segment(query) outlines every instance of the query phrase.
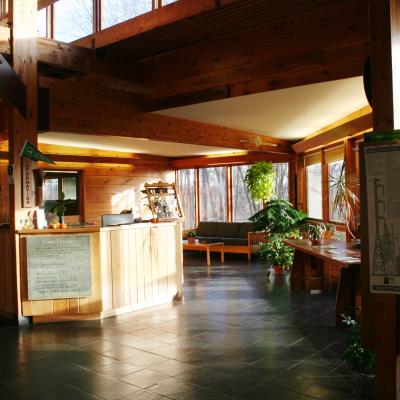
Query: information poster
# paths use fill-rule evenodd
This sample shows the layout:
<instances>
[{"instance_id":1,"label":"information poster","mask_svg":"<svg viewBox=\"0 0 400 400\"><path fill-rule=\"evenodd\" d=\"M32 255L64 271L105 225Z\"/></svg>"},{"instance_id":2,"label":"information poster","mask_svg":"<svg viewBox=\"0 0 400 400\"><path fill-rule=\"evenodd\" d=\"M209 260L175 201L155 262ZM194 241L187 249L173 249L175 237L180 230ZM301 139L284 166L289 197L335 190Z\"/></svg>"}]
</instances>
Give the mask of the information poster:
<instances>
[{"instance_id":1,"label":"information poster","mask_svg":"<svg viewBox=\"0 0 400 400\"><path fill-rule=\"evenodd\" d=\"M30 208L35 207L35 193L33 173L33 163L30 159L26 158L22 158L22 208Z\"/></svg>"},{"instance_id":2,"label":"information poster","mask_svg":"<svg viewBox=\"0 0 400 400\"><path fill-rule=\"evenodd\" d=\"M399 244L400 234L400 145L383 145L371 147L364 147L367 182L368 212L369 246L370 278L371 292L396 294L400 294L400 248Z\"/></svg>"},{"instance_id":3,"label":"information poster","mask_svg":"<svg viewBox=\"0 0 400 400\"><path fill-rule=\"evenodd\" d=\"M28 296L30 300L73 298L87 297L91 295L91 272L90 239L90 235L55 235L47 236L27 237L28 292Z\"/></svg>"}]
</instances>

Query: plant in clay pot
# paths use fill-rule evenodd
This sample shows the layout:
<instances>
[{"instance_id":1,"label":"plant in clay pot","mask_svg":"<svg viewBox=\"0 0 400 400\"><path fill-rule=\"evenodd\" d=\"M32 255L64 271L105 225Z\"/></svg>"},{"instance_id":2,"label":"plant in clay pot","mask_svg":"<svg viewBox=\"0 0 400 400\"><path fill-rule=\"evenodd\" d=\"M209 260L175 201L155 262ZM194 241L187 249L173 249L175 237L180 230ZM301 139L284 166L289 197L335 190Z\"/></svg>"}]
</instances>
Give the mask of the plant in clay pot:
<instances>
[{"instance_id":1,"label":"plant in clay pot","mask_svg":"<svg viewBox=\"0 0 400 400\"><path fill-rule=\"evenodd\" d=\"M259 257L264 263L270 266L274 266L275 274L283 274L286 270L290 268L293 262L294 252L294 248L286 245L281 235L274 234L269 237L268 242L260 244Z\"/></svg>"},{"instance_id":2,"label":"plant in clay pot","mask_svg":"<svg viewBox=\"0 0 400 400\"><path fill-rule=\"evenodd\" d=\"M309 224L308 227L309 240L310 239L312 245L318 245L322 242L321 241L324 236L325 229L319 224Z\"/></svg>"},{"instance_id":3,"label":"plant in clay pot","mask_svg":"<svg viewBox=\"0 0 400 400\"><path fill-rule=\"evenodd\" d=\"M333 237L336 231L336 227L334 224L330 223L325 223L324 226L325 226L324 239L331 240Z\"/></svg>"},{"instance_id":4,"label":"plant in clay pot","mask_svg":"<svg viewBox=\"0 0 400 400\"><path fill-rule=\"evenodd\" d=\"M190 244L195 244L196 236L196 231L192 230L190 231L189 231L187 235L189 245Z\"/></svg>"}]
</instances>

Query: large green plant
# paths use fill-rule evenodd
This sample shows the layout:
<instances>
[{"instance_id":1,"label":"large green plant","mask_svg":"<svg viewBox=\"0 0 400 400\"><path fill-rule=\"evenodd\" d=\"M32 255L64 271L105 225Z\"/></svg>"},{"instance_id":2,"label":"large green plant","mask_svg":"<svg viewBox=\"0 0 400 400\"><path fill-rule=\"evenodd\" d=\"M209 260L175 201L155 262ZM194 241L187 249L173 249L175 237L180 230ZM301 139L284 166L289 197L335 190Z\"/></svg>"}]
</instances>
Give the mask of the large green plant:
<instances>
[{"instance_id":1,"label":"large green plant","mask_svg":"<svg viewBox=\"0 0 400 400\"><path fill-rule=\"evenodd\" d=\"M50 212L56 214L59 218L60 223L62 223L66 209L65 200L65 196L64 192L60 192L59 199L54 202L53 202L46 206L46 212Z\"/></svg>"},{"instance_id":2,"label":"large green plant","mask_svg":"<svg viewBox=\"0 0 400 400\"><path fill-rule=\"evenodd\" d=\"M295 250L292 247L285 245L282 236L277 234L274 234L269 237L268 242L260 244L259 257L262 261L268 265L278 266L283 267L290 267L292 264Z\"/></svg>"},{"instance_id":3,"label":"large green plant","mask_svg":"<svg viewBox=\"0 0 400 400\"><path fill-rule=\"evenodd\" d=\"M253 222L255 231L264 231L268 234L279 234L283 237L297 236L298 232L298 228L305 224L307 219L307 214L294 208L291 203L285 200L272 200L268 202L267 206L260 211L253 215L249 220Z\"/></svg>"},{"instance_id":4,"label":"large green plant","mask_svg":"<svg viewBox=\"0 0 400 400\"><path fill-rule=\"evenodd\" d=\"M275 170L271 162L260 161L254 164L247 170L245 178L245 182L248 190L251 196L254 201L261 201L266 202L270 200L275 194L274 183L275 185Z\"/></svg>"}]
</instances>

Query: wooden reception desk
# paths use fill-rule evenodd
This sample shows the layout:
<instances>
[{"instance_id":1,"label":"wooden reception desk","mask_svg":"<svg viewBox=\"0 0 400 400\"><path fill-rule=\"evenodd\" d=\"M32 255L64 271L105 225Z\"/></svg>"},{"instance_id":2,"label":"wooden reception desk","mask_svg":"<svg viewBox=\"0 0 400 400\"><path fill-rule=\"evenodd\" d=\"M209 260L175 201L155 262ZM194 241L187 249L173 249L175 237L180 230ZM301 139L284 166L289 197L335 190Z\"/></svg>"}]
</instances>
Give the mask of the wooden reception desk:
<instances>
[{"instance_id":1,"label":"wooden reception desk","mask_svg":"<svg viewBox=\"0 0 400 400\"><path fill-rule=\"evenodd\" d=\"M182 290L183 278L181 228L181 222L168 222L156 224L146 223L104 228L94 227L50 230L23 230L18 232L20 239L21 273L21 300L22 316L33 317L34 322L76 319L92 319L108 317L145 308L151 306L171 302L176 294Z\"/></svg>"}]
</instances>

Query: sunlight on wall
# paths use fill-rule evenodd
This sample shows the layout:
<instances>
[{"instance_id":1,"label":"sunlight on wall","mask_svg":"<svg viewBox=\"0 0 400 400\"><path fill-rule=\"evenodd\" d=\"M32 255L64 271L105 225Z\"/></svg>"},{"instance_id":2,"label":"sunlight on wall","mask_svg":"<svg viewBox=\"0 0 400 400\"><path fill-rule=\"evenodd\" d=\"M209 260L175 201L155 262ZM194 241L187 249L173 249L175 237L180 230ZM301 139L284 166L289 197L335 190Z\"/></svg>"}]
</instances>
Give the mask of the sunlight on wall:
<instances>
[{"instance_id":1,"label":"sunlight on wall","mask_svg":"<svg viewBox=\"0 0 400 400\"><path fill-rule=\"evenodd\" d=\"M135 214L141 211L137 210L136 203L136 197L134 189L129 189L119 193L115 194L112 198L112 213L119 213L123 210L130 209L132 208Z\"/></svg>"}]
</instances>

